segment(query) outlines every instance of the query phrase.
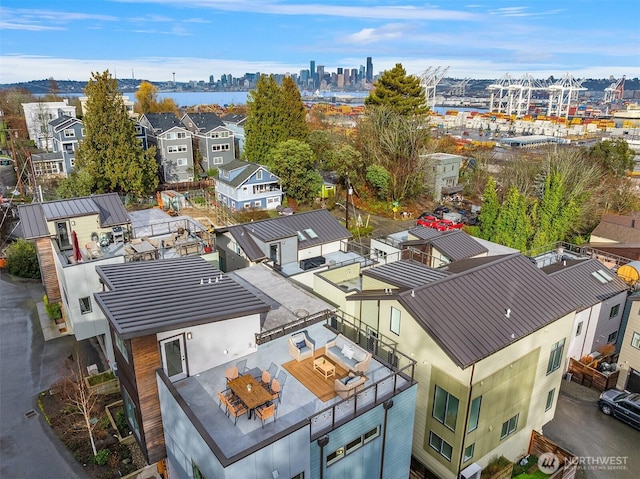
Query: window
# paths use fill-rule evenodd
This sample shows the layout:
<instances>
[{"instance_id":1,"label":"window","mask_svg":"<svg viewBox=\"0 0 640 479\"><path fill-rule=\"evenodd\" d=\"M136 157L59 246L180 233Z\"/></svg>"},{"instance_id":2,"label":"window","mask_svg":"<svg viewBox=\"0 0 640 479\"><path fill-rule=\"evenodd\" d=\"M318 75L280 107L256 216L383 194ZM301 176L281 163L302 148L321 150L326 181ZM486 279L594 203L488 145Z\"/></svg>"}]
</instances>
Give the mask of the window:
<instances>
[{"instance_id":1,"label":"window","mask_svg":"<svg viewBox=\"0 0 640 479\"><path fill-rule=\"evenodd\" d=\"M470 411L469 423L468 428L468 433L476 429L477 429L482 398L482 396L477 396L479 397L474 398L471 404Z\"/></svg>"},{"instance_id":2,"label":"window","mask_svg":"<svg viewBox=\"0 0 640 479\"><path fill-rule=\"evenodd\" d=\"M359 437L348 443L345 448L345 453L348 454L354 451L359 448L363 445L363 438L364 437L360 436Z\"/></svg>"},{"instance_id":3,"label":"window","mask_svg":"<svg viewBox=\"0 0 640 479\"><path fill-rule=\"evenodd\" d=\"M517 428L519 413L511 418L507 421L503 423L500 438L501 440L505 438L509 435L513 433Z\"/></svg>"},{"instance_id":4,"label":"window","mask_svg":"<svg viewBox=\"0 0 640 479\"><path fill-rule=\"evenodd\" d=\"M138 439L140 438L140 434L139 427L137 419L135 402L133 402L126 389L122 388L123 395L123 403L125 410L126 416L132 431L135 433Z\"/></svg>"},{"instance_id":5,"label":"window","mask_svg":"<svg viewBox=\"0 0 640 479\"><path fill-rule=\"evenodd\" d=\"M611 308L609 316L610 319L618 315L620 306L619 303Z\"/></svg>"},{"instance_id":6,"label":"window","mask_svg":"<svg viewBox=\"0 0 640 479\"><path fill-rule=\"evenodd\" d=\"M67 138L75 137L75 131L72 129L65 129L64 132L64 137Z\"/></svg>"},{"instance_id":7,"label":"window","mask_svg":"<svg viewBox=\"0 0 640 479\"><path fill-rule=\"evenodd\" d=\"M142 134L142 127L140 125L136 125L134 126L135 132L135 134L138 135Z\"/></svg>"},{"instance_id":8,"label":"window","mask_svg":"<svg viewBox=\"0 0 640 479\"><path fill-rule=\"evenodd\" d=\"M615 331L610 334L609 334L607 339L607 343L612 343L616 341L618 331Z\"/></svg>"},{"instance_id":9,"label":"window","mask_svg":"<svg viewBox=\"0 0 640 479\"><path fill-rule=\"evenodd\" d=\"M91 312L92 310L91 305L91 301L90 297L79 298L79 301L81 314L86 314Z\"/></svg>"},{"instance_id":10,"label":"window","mask_svg":"<svg viewBox=\"0 0 640 479\"><path fill-rule=\"evenodd\" d=\"M340 459L344 456L344 448L341 447L336 450L328 455L326 460L327 466L328 466L334 463Z\"/></svg>"},{"instance_id":11,"label":"window","mask_svg":"<svg viewBox=\"0 0 640 479\"><path fill-rule=\"evenodd\" d=\"M631 342L631 346L637 349L640 349L640 333L634 331Z\"/></svg>"},{"instance_id":12,"label":"window","mask_svg":"<svg viewBox=\"0 0 640 479\"><path fill-rule=\"evenodd\" d=\"M261 202L259 201L254 201L254 207L259 207L261 206Z\"/></svg>"},{"instance_id":13,"label":"window","mask_svg":"<svg viewBox=\"0 0 640 479\"><path fill-rule=\"evenodd\" d=\"M582 321L580 322L579 322L576 330L576 334L574 335L579 336L581 334L583 325L583 321Z\"/></svg>"},{"instance_id":14,"label":"window","mask_svg":"<svg viewBox=\"0 0 640 479\"><path fill-rule=\"evenodd\" d=\"M185 132L178 132L176 136L178 140L179 139L183 139L187 137L187 133Z\"/></svg>"},{"instance_id":15,"label":"window","mask_svg":"<svg viewBox=\"0 0 640 479\"><path fill-rule=\"evenodd\" d=\"M202 473L196 463L192 460L192 464L193 478L196 479L206 479L206 478Z\"/></svg>"},{"instance_id":16,"label":"window","mask_svg":"<svg viewBox=\"0 0 640 479\"><path fill-rule=\"evenodd\" d=\"M72 143L63 143L63 146L64 152L69 154L73 153L74 149L74 144Z\"/></svg>"},{"instance_id":17,"label":"window","mask_svg":"<svg viewBox=\"0 0 640 479\"><path fill-rule=\"evenodd\" d=\"M81 134L83 137L86 136L86 129L84 128L81 129Z\"/></svg>"},{"instance_id":18,"label":"window","mask_svg":"<svg viewBox=\"0 0 640 479\"><path fill-rule=\"evenodd\" d=\"M251 206L251 204L249 203L245 203L244 206L245 209L249 209Z\"/></svg>"},{"instance_id":19,"label":"window","mask_svg":"<svg viewBox=\"0 0 640 479\"><path fill-rule=\"evenodd\" d=\"M227 131L215 131L211 133L210 137L213 138L228 138L229 136L229 132Z\"/></svg>"},{"instance_id":20,"label":"window","mask_svg":"<svg viewBox=\"0 0 640 479\"><path fill-rule=\"evenodd\" d=\"M263 178L263 172L262 170L258 170L256 173L256 180L262 180Z\"/></svg>"},{"instance_id":21,"label":"window","mask_svg":"<svg viewBox=\"0 0 640 479\"><path fill-rule=\"evenodd\" d=\"M452 451L452 447L446 442L441 438L432 432L430 432L429 442L430 446L449 461L451 460Z\"/></svg>"},{"instance_id":22,"label":"window","mask_svg":"<svg viewBox=\"0 0 640 479\"><path fill-rule=\"evenodd\" d=\"M470 445L465 448L464 453L463 461L465 461L465 462L469 460L473 457L474 453L475 443Z\"/></svg>"},{"instance_id":23,"label":"window","mask_svg":"<svg viewBox=\"0 0 640 479\"><path fill-rule=\"evenodd\" d=\"M70 158L69 161L72 168L75 167L75 158Z\"/></svg>"},{"instance_id":24,"label":"window","mask_svg":"<svg viewBox=\"0 0 640 479\"><path fill-rule=\"evenodd\" d=\"M293 476L291 479L304 479L304 471Z\"/></svg>"},{"instance_id":25,"label":"window","mask_svg":"<svg viewBox=\"0 0 640 479\"><path fill-rule=\"evenodd\" d=\"M126 361L129 362L128 353L126 345L123 339L116 333L114 333L115 343L117 348L120 352Z\"/></svg>"},{"instance_id":26,"label":"window","mask_svg":"<svg viewBox=\"0 0 640 479\"><path fill-rule=\"evenodd\" d=\"M176 162L177 166L187 166L187 159L185 158L179 158L175 160L177 161Z\"/></svg>"},{"instance_id":27,"label":"window","mask_svg":"<svg viewBox=\"0 0 640 479\"><path fill-rule=\"evenodd\" d=\"M367 443L379 436L380 432L380 425L369 431L366 432L363 436L364 442Z\"/></svg>"},{"instance_id":28,"label":"window","mask_svg":"<svg viewBox=\"0 0 640 479\"><path fill-rule=\"evenodd\" d=\"M307 228L303 231L312 239L317 239L318 237L318 236L313 229L309 228Z\"/></svg>"},{"instance_id":29,"label":"window","mask_svg":"<svg viewBox=\"0 0 640 479\"><path fill-rule=\"evenodd\" d=\"M168 140L172 140L176 139L176 134L174 133L166 133L165 138Z\"/></svg>"},{"instance_id":30,"label":"window","mask_svg":"<svg viewBox=\"0 0 640 479\"><path fill-rule=\"evenodd\" d=\"M551 373L559 368L562 361L563 350L564 348L565 338L553 344L550 355L547 370L547 375Z\"/></svg>"},{"instance_id":31,"label":"window","mask_svg":"<svg viewBox=\"0 0 640 479\"><path fill-rule=\"evenodd\" d=\"M171 146L167 146L167 151L168 153L172 153L187 152L187 145L169 145Z\"/></svg>"},{"instance_id":32,"label":"window","mask_svg":"<svg viewBox=\"0 0 640 479\"><path fill-rule=\"evenodd\" d=\"M555 388L548 392L548 394L546 402L545 411L548 411L553 406L553 402L555 393Z\"/></svg>"},{"instance_id":33,"label":"window","mask_svg":"<svg viewBox=\"0 0 640 479\"><path fill-rule=\"evenodd\" d=\"M213 159L213 163L214 165L218 165L223 164L223 157L214 157Z\"/></svg>"},{"instance_id":34,"label":"window","mask_svg":"<svg viewBox=\"0 0 640 479\"><path fill-rule=\"evenodd\" d=\"M400 333L400 321L401 311L395 308L391 307L390 330L393 334L399 335Z\"/></svg>"},{"instance_id":35,"label":"window","mask_svg":"<svg viewBox=\"0 0 640 479\"><path fill-rule=\"evenodd\" d=\"M216 145L212 145L212 150L213 152L222 151L228 151L231 149L230 148L229 144L214 144Z\"/></svg>"},{"instance_id":36,"label":"window","mask_svg":"<svg viewBox=\"0 0 640 479\"><path fill-rule=\"evenodd\" d=\"M433 417L453 431L455 431L455 426L456 424L459 400L454 396L448 393L448 392L436 385L435 387L433 411Z\"/></svg>"}]
</instances>

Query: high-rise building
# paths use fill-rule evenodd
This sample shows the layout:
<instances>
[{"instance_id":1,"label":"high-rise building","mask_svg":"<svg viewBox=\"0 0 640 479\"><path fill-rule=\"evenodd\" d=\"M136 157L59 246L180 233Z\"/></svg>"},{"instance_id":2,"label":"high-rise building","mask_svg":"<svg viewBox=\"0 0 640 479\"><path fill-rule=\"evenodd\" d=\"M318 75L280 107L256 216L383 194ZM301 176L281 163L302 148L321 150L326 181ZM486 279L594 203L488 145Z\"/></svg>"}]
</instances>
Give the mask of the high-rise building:
<instances>
[{"instance_id":1,"label":"high-rise building","mask_svg":"<svg viewBox=\"0 0 640 479\"><path fill-rule=\"evenodd\" d=\"M215 83L214 80L214 75L210 75L209 78L209 84L213 84Z\"/></svg>"},{"instance_id":2,"label":"high-rise building","mask_svg":"<svg viewBox=\"0 0 640 479\"><path fill-rule=\"evenodd\" d=\"M373 70L372 57L367 57L366 62L366 81L369 83L373 83Z\"/></svg>"},{"instance_id":3,"label":"high-rise building","mask_svg":"<svg viewBox=\"0 0 640 479\"><path fill-rule=\"evenodd\" d=\"M315 61L311 59L310 63L309 78L311 82L311 86L313 87L318 83L316 75L316 68Z\"/></svg>"}]
</instances>

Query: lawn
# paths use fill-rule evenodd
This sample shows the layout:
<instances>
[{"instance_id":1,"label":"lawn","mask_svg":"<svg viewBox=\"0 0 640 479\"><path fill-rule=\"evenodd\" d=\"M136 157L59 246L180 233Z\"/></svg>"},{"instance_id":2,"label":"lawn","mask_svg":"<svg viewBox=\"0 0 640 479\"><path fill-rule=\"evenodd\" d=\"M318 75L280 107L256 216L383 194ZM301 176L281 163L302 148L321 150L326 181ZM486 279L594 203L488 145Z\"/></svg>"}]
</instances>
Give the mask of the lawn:
<instances>
[{"instance_id":1,"label":"lawn","mask_svg":"<svg viewBox=\"0 0 640 479\"><path fill-rule=\"evenodd\" d=\"M524 473L517 476L513 476L515 477L511 479L545 479L549 477L548 475L542 472L538 469L536 471L531 474Z\"/></svg>"}]
</instances>

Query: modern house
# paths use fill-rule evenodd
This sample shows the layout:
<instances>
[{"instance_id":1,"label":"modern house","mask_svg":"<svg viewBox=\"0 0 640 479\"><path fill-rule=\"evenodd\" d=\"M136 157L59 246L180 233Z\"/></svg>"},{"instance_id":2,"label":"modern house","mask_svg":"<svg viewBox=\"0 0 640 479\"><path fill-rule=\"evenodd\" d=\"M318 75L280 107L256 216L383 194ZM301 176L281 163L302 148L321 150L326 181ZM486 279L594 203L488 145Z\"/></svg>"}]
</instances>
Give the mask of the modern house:
<instances>
[{"instance_id":1,"label":"modern house","mask_svg":"<svg viewBox=\"0 0 640 479\"><path fill-rule=\"evenodd\" d=\"M148 113L142 115L139 121L140 126L146 129L149 146L156 146L156 158L159 163L161 176L164 182L170 183L194 180L194 160L192 140L193 134L188 130L184 126L173 113Z\"/></svg>"},{"instance_id":2,"label":"modern house","mask_svg":"<svg viewBox=\"0 0 640 479\"><path fill-rule=\"evenodd\" d=\"M623 390L627 390L631 392L640 393L640 291L628 296L627 305L625 309L626 324L624 333L619 344L618 368L619 374L616 388Z\"/></svg>"},{"instance_id":3,"label":"modern house","mask_svg":"<svg viewBox=\"0 0 640 479\"><path fill-rule=\"evenodd\" d=\"M393 338L400 350L408 352L417 364L415 377L419 383L412 449L414 458L439 478L456 478L462 473L467 477L487 465L492 457L503 455L513 461L527 454L532 431L538 431L553 418L560 384L564 370L565 348L571 338L576 306L560 283L540 270L526 257L520 254L472 258L452 263L445 268L436 270L414 261L397 261L363 272L361 291L347 296L347 301L356 303L352 310L369 334Z\"/></svg>"},{"instance_id":4,"label":"modern house","mask_svg":"<svg viewBox=\"0 0 640 479\"><path fill-rule=\"evenodd\" d=\"M135 102L129 99L129 96L121 95L122 100L125 108L130 118L134 119L138 119L138 114L134 112L134 108ZM86 113L86 108L88 97L86 96L82 96L78 99L80 100L83 117Z\"/></svg>"},{"instance_id":5,"label":"modern house","mask_svg":"<svg viewBox=\"0 0 640 479\"><path fill-rule=\"evenodd\" d=\"M262 165L247 162L240 160L234 160L229 163L217 165L219 172L215 182L216 196L218 201L235 211L251 208L265 210L273 210L281 205L282 191L279 178Z\"/></svg>"},{"instance_id":6,"label":"modern house","mask_svg":"<svg viewBox=\"0 0 640 479\"><path fill-rule=\"evenodd\" d=\"M96 264L121 263L125 261L123 246L123 231L129 228L130 219L118 195L111 193L78 198L17 206L22 234L25 239L34 240L37 250L43 284L49 303L61 303L65 320L78 341L95 337L108 360L114 361L113 350L106 320L99 308L95 307L92 294L103 289L95 272ZM87 245L97 243L102 238L107 238L108 247L93 249Z\"/></svg>"},{"instance_id":7,"label":"modern house","mask_svg":"<svg viewBox=\"0 0 640 479\"><path fill-rule=\"evenodd\" d=\"M621 321L628 291L628 285L613 272L596 259L567 259L542 268L543 272L547 273L562 285L572 297L577 307L573 332L567 348L567 357L573 358L579 361L582 357L590 355L606 345L615 345L621 325Z\"/></svg>"},{"instance_id":8,"label":"modern house","mask_svg":"<svg viewBox=\"0 0 640 479\"><path fill-rule=\"evenodd\" d=\"M22 103L29 137L34 143L36 148L50 152L53 148L53 141L49 126L50 122L60 117L76 117L76 110L75 106L69 106L67 98L60 102L44 102Z\"/></svg>"},{"instance_id":9,"label":"modern house","mask_svg":"<svg viewBox=\"0 0 640 479\"><path fill-rule=\"evenodd\" d=\"M274 298L270 291L253 292L198 258L179 259L101 267L97 269L108 291L94 295L109 320L114 341L127 418L147 460L151 463L166 458L170 477L185 478L201 477L242 478L284 477L361 478L407 478L410 464L410 434L405 433L414 421L416 383L412 377L415 362L381 340L375 343L377 355L366 350L367 338L333 312L321 312L298 318L267 331L261 331L261 322L273 308L258 297ZM339 339L367 358L362 377L358 375L358 387L341 396L343 378L349 376L341 361L324 358L323 369L330 363L333 369L313 370L326 346ZM220 399L233 388L240 393L245 390L242 401L258 400L276 412L265 420L261 406L243 409ZM305 337L313 349L311 357L300 361L292 353L293 338ZM276 397L260 383L266 371L282 385ZM254 386L238 390L227 376L234 369L240 381ZM396 367L386 361L393 356Z\"/></svg>"},{"instance_id":10,"label":"modern house","mask_svg":"<svg viewBox=\"0 0 640 479\"><path fill-rule=\"evenodd\" d=\"M445 196L451 195L462 191L462 186L458 184L458 180L461 163L466 159L462 156L445 153L433 153L424 155L427 165L426 177L427 179L427 188L434 200L438 202Z\"/></svg>"},{"instance_id":11,"label":"modern house","mask_svg":"<svg viewBox=\"0 0 640 479\"><path fill-rule=\"evenodd\" d=\"M206 113L187 113L182 117L181 122L188 130L192 132L198 143L199 149L202 156L201 163L202 169L206 172L213 168L219 168L223 165L229 164L236 158L234 138L233 132L227 128L218 115L212 112Z\"/></svg>"},{"instance_id":12,"label":"modern house","mask_svg":"<svg viewBox=\"0 0 640 479\"><path fill-rule=\"evenodd\" d=\"M371 239L371 249L378 261L386 263L399 260L412 258L433 268L437 268L462 259L487 256L489 251L486 245L461 230L439 231L435 229L421 226L417 226L411 229L388 235Z\"/></svg>"},{"instance_id":13,"label":"modern house","mask_svg":"<svg viewBox=\"0 0 640 479\"><path fill-rule=\"evenodd\" d=\"M352 235L325 208L308 212L268 219L216 229L216 246L220 253L221 270L232 271L262 262L267 262L287 276L297 275L323 266L325 267L347 260L346 242Z\"/></svg>"},{"instance_id":14,"label":"modern house","mask_svg":"<svg viewBox=\"0 0 640 479\"><path fill-rule=\"evenodd\" d=\"M232 131L234 136L235 146L238 158L242 157L244 150L245 133L244 126L246 122L246 115L234 113L230 113L223 116L221 119L228 129Z\"/></svg>"},{"instance_id":15,"label":"modern house","mask_svg":"<svg viewBox=\"0 0 640 479\"><path fill-rule=\"evenodd\" d=\"M51 129L53 141L53 151L61 154L63 162L63 170L60 172L67 175L72 171L75 165L75 152L84 136L84 127L82 121L76 118L62 116L49 123Z\"/></svg>"}]
</instances>

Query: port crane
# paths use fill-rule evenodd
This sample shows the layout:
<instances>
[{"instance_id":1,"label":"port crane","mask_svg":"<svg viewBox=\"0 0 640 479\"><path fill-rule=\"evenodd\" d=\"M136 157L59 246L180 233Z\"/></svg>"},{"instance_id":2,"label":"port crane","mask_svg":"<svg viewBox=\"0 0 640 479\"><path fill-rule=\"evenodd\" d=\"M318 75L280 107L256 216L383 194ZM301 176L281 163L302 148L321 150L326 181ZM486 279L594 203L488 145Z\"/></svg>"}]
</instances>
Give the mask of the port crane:
<instances>
[{"instance_id":1,"label":"port crane","mask_svg":"<svg viewBox=\"0 0 640 479\"><path fill-rule=\"evenodd\" d=\"M464 97L466 92L466 88L472 79L466 78L461 81L453 84L450 86L449 95L455 96Z\"/></svg>"},{"instance_id":2,"label":"port crane","mask_svg":"<svg viewBox=\"0 0 640 479\"><path fill-rule=\"evenodd\" d=\"M618 100L622 100L624 96L624 91L625 75L622 78L612 83L609 87L605 88L604 103L613 103Z\"/></svg>"},{"instance_id":3,"label":"port crane","mask_svg":"<svg viewBox=\"0 0 640 479\"><path fill-rule=\"evenodd\" d=\"M446 68L440 67L433 68L429 67L421 74L419 78L421 86L424 87L427 104L431 109L435 109L436 95L436 88L444 76L448 71L450 67L448 65Z\"/></svg>"},{"instance_id":4,"label":"port crane","mask_svg":"<svg viewBox=\"0 0 640 479\"><path fill-rule=\"evenodd\" d=\"M509 87L515 83L514 79L507 73L494 83L485 88L491 92L490 103L490 112L495 113L507 113L509 101Z\"/></svg>"},{"instance_id":5,"label":"port crane","mask_svg":"<svg viewBox=\"0 0 640 479\"><path fill-rule=\"evenodd\" d=\"M588 89L582 86L584 79L580 80L576 80L570 73L566 73L561 79L547 88L549 93L548 116L552 116L568 118L569 112L569 108L572 103L577 103L577 99L580 91L585 91Z\"/></svg>"}]
</instances>

